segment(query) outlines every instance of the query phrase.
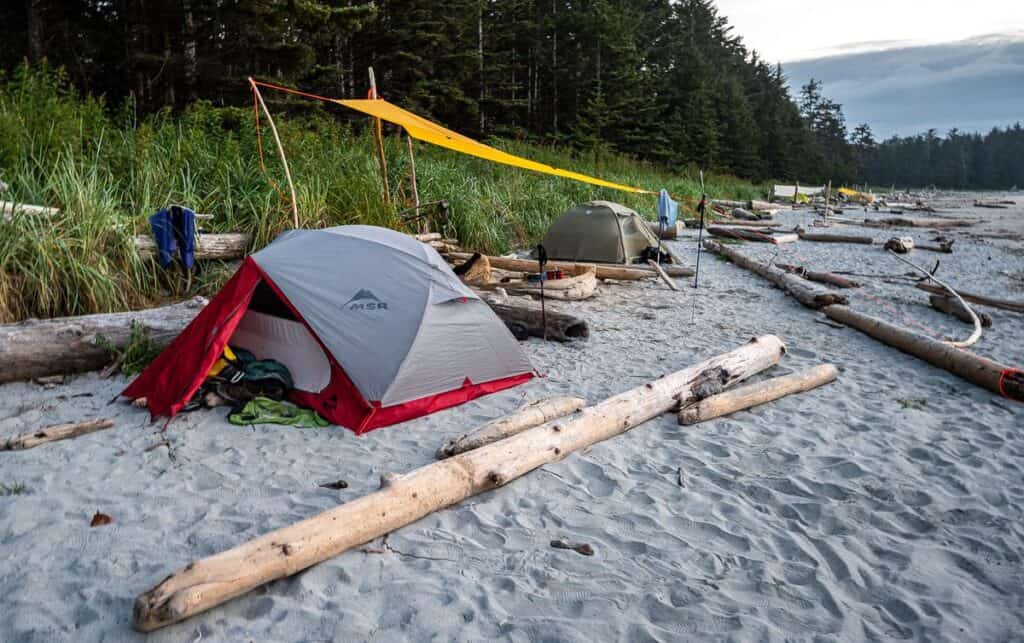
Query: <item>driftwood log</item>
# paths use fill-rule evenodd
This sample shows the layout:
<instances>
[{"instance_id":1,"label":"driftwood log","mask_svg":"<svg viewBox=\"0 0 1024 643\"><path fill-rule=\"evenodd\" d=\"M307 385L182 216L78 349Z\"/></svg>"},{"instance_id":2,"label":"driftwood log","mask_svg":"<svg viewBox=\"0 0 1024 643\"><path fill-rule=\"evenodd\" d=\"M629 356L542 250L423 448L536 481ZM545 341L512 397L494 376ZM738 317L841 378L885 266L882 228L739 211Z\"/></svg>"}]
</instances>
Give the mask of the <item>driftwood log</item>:
<instances>
[{"instance_id":1,"label":"driftwood log","mask_svg":"<svg viewBox=\"0 0 1024 643\"><path fill-rule=\"evenodd\" d=\"M437 459L445 459L498 441L540 425L576 412L584 408L586 404L584 399L573 397L552 397L529 402L510 414L485 423L471 432L447 441L437 452Z\"/></svg>"},{"instance_id":2,"label":"driftwood log","mask_svg":"<svg viewBox=\"0 0 1024 643\"><path fill-rule=\"evenodd\" d=\"M543 316L541 309L529 307L487 302L497 315L519 340L531 336L545 338L545 320L547 340L566 342L585 339L589 338L589 327L587 322L577 317L553 311L548 309Z\"/></svg>"},{"instance_id":3,"label":"driftwood log","mask_svg":"<svg viewBox=\"0 0 1024 643\"><path fill-rule=\"evenodd\" d=\"M196 259L232 260L244 257L252 241L252 235L245 233L211 233L198 236L195 248L195 255ZM134 240L134 244L140 258L147 259L155 258L157 254L157 247L153 237L146 235L137 235Z\"/></svg>"},{"instance_id":4,"label":"driftwood log","mask_svg":"<svg viewBox=\"0 0 1024 643\"><path fill-rule=\"evenodd\" d=\"M883 246L884 249L898 254L904 254L908 253L915 248L914 240L910 237L892 237L885 242Z\"/></svg>"},{"instance_id":5,"label":"driftwood log","mask_svg":"<svg viewBox=\"0 0 1024 643\"><path fill-rule=\"evenodd\" d=\"M649 270L639 270L632 267L622 266L610 266L598 264L596 270L597 279L635 280L658 277ZM491 267L507 270L526 272L538 272L538 261L486 255ZM548 261L545 265L546 270L574 270L581 265L595 265L593 264L581 264L576 262ZM458 261L465 261L473 255L466 253L449 253L445 255L450 259Z\"/></svg>"},{"instance_id":6,"label":"driftwood log","mask_svg":"<svg viewBox=\"0 0 1024 643\"><path fill-rule=\"evenodd\" d=\"M59 374L96 370L108 365L112 358L107 350L97 345L96 338L101 335L116 348L125 348L131 337L133 320L146 329L149 340L159 347L168 345L199 312L206 303L206 298L197 297L188 301L158 308L137 311L26 321L0 326L0 383Z\"/></svg>"},{"instance_id":7,"label":"driftwood log","mask_svg":"<svg viewBox=\"0 0 1024 643\"><path fill-rule=\"evenodd\" d=\"M132 619L136 630L153 631L212 608L274 580L289 576L482 492L497 488L546 464L557 461L578 450L616 436L680 405L692 403L699 397L695 391L711 380L725 386L745 379L778 362L786 348L776 336L763 336L733 351L650 382L600 402L567 421L536 427L495 443L390 478L388 483L379 491L256 538L227 551L191 563L167 576L156 586L136 597Z\"/></svg>"},{"instance_id":8,"label":"driftwood log","mask_svg":"<svg viewBox=\"0 0 1024 643\"><path fill-rule=\"evenodd\" d=\"M669 276L655 260L648 260L649 265L654 268L665 284L673 291L679 291L679 287L675 284Z\"/></svg>"},{"instance_id":9,"label":"driftwood log","mask_svg":"<svg viewBox=\"0 0 1024 643\"><path fill-rule=\"evenodd\" d=\"M967 351L907 330L874 317L853 311L845 306L835 305L821 309L829 318L855 329L879 341L925 361L991 391L1019 401L1024 401L1024 372L1017 370Z\"/></svg>"},{"instance_id":10,"label":"driftwood log","mask_svg":"<svg viewBox=\"0 0 1024 643\"><path fill-rule=\"evenodd\" d=\"M968 293L957 289L957 293L966 301L980 305L1022 313L1024 313L1024 302L1000 299L977 294ZM930 293L944 295L950 295L950 293L943 287L927 283L918 283L915 287Z\"/></svg>"},{"instance_id":11,"label":"driftwood log","mask_svg":"<svg viewBox=\"0 0 1024 643\"><path fill-rule=\"evenodd\" d=\"M930 305L935 309L948 315L955 317L964 322L970 324L974 323L971 313L956 299L951 297L935 294L930 294L929 299ZM991 327L993 322L992 317L985 313L976 313L983 327Z\"/></svg>"},{"instance_id":12,"label":"driftwood log","mask_svg":"<svg viewBox=\"0 0 1024 643\"><path fill-rule=\"evenodd\" d=\"M57 208L6 201L0 201L0 218L8 219L19 213L30 214L55 215L61 211Z\"/></svg>"},{"instance_id":13,"label":"driftwood log","mask_svg":"<svg viewBox=\"0 0 1024 643\"><path fill-rule=\"evenodd\" d=\"M682 425L691 425L757 406L794 393L804 392L834 381L838 375L836 367L830 364L823 364L802 372L773 378L760 382L747 385L709 397L679 411L678 422Z\"/></svg>"},{"instance_id":14,"label":"driftwood log","mask_svg":"<svg viewBox=\"0 0 1024 643\"><path fill-rule=\"evenodd\" d=\"M705 249L728 259L736 265L761 276L770 281L805 306L815 309L834 304L845 304L848 300L846 296L832 291L773 265L761 263L734 249L712 240L705 240L704 245Z\"/></svg>"},{"instance_id":15,"label":"driftwood log","mask_svg":"<svg viewBox=\"0 0 1024 643\"><path fill-rule=\"evenodd\" d=\"M727 226L713 225L706 228L707 232L713 236L728 238L734 238L746 241L779 244L795 242L799 239L798 235L794 233L786 234L774 234L753 230L747 230L742 227L735 227Z\"/></svg>"},{"instance_id":16,"label":"driftwood log","mask_svg":"<svg viewBox=\"0 0 1024 643\"><path fill-rule=\"evenodd\" d=\"M29 449L48 442L70 439L112 427L114 423L109 419L97 419L81 422L55 425L32 432L14 436L0 442L0 451Z\"/></svg>"},{"instance_id":17,"label":"driftwood log","mask_svg":"<svg viewBox=\"0 0 1024 643\"><path fill-rule=\"evenodd\" d=\"M849 243L870 245L874 242L873 238L869 236L857 235L829 234L811 233L800 230L798 233L800 240L806 241L817 242Z\"/></svg>"},{"instance_id":18,"label":"driftwood log","mask_svg":"<svg viewBox=\"0 0 1024 643\"><path fill-rule=\"evenodd\" d=\"M733 207L729 214L735 219L753 221L760 220L759 216L743 207Z\"/></svg>"},{"instance_id":19,"label":"driftwood log","mask_svg":"<svg viewBox=\"0 0 1024 643\"><path fill-rule=\"evenodd\" d=\"M868 227L876 227L881 228L890 227L935 228L967 227L975 225L978 221L963 219L917 219L898 217L878 219L864 219L861 225Z\"/></svg>"},{"instance_id":20,"label":"driftwood log","mask_svg":"<svg viewBox=\"0 0 1024 643\"><path fill-rule=\"evenodd\" d=\"M648 227L655 236L659 236L663 240L675 240L678 236L678 229L676 224L664 225L657 222L652 222L648 221L646 223Z\"/></svg>"},{"instance_id":21,"label":"driftwood log","mask_svg":"<svg viewBox=\"0 0 1024 643\"><path fill-rule=\"evenodd\" d=\"M859 283L836 274L828 272L809 271L800 266L785 264L777 264L779 268L783 269L787 272L793 273L811 281L829 284L841 288L851 289L860 287Z\"/></svg>"}]
</instances>

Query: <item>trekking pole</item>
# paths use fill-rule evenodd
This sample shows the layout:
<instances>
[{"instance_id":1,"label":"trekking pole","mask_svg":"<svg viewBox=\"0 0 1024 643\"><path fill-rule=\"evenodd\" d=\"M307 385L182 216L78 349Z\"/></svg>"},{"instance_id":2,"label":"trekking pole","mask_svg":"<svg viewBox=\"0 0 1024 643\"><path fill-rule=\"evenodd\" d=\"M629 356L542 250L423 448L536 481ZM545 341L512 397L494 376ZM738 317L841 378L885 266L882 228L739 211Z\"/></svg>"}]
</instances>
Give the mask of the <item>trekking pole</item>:
<instances>
[{"instance_id":1,"label":"trekking pole","mask_svg":"<svg viewBox=\"0 0 1024 643\"><path fill-rule=\"evenodd\" d=\"M697 207L699 215L698 250L696 263L694 289L698 288L699 278L699 273L702 245L702 235L704 227L704 218L706 209L707 197L704 182L703 172L701 169L700 174L700 181L702 193L702 197Z\"/></svg>"},{"instance_id":2,"label":"trekking pole","mask_svg":"<svg viewBox=\"0 0 1024 643\"><path fill-rule=\"evenodd\" d=\"M542 244L538 244L536 247L540 276L540 298L542 315L543 339L547 342L546 308L544 291L545 273L545 266L548 260L546 249Z\"/></svg>"}]
</instances>

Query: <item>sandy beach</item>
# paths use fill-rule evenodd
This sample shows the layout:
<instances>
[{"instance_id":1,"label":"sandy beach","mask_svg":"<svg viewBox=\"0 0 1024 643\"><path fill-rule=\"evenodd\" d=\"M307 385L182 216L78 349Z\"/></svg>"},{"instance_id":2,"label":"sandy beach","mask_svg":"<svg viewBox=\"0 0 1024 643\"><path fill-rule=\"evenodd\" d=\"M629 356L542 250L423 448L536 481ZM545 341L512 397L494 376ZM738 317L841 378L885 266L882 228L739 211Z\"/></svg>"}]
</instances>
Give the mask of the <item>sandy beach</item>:
<instances>
[{"instance_id":1,"label":"sandy beach","mask_svg":"<svg viewBox=\"0 0 1024 643\"><path fill-rule=\"evenodd\" d=\"M888 640L1019 641L1024 620L1024 408L857 332L832 326L765 281L710 254L702 255L700 288L671 292L661 283L603 284L591 300L550 305L589 320L592 336L586 343L559 344L533 339L523 343L540 379L448 410L357 437L344 428L238 427L227 423L224 409L179 415L164 432L138 407L108 403L128 382L86 373L56 388L18 382L0 387L0 438L64 421L110 416L115 428L21 452L0 453L0 484L24 484L24 493L0 496L0 593L3 597L2 641L471 641ZM131 627L133 599L179 567L378 489L380 476L429 464L441 443L540 396L576 395L592 403L723 352L766 332L783 338L789 354L766 376L784 374L829 361L840 369L838 382L748 411L686 428L670 413L366 545L148 636ZM964 290L1024 301L1024 195L1011 210L971 208L972 194L938 200L939 216L982 218L981 225L941 231L956 242L952 255L915 251L909 257ZM865 288L849 291L851 307L924 332L963 340L972 328L929 308L927 294L891 279L855 277ZM743 252L821 270L897 276L909 270L876 246L800 242L781 246L747 243ZM1024 314L979 307L995 319L973 351L1024 368ZM931 240L934 231L844 227L840 231ZM689 266L696 260L695 230L669 245ZM557 538L592 544L593 557L549 546ZM787 228L812 222L812 214L782 210L776 217ZM89 528L96 511L113 517L110 525ZM349 483L342 491L318 486L339 479ZM846 210L847 217L897 216Z\"/></svg>"}]
</instances>

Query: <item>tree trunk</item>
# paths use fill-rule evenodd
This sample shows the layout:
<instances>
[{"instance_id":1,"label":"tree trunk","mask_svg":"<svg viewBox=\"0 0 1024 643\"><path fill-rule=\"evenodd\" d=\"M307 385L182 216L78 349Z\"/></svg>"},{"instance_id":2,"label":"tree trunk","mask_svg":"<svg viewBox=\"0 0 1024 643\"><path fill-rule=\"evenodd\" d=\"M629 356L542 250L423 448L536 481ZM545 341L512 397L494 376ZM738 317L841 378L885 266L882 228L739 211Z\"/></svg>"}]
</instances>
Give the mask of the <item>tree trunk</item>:
<instances>
[{"instance_id":1,"label":"tree trunk","mask_svg":"<svg viewBox=\"0 0 1024 643\"><path fill-rule=\"evenodd\" d=\"M107 365L112 358L108 351L96 344L96 337L101 335L116 348L123 348L130 342L133 321L141 325L148 333L148 339L160 348L169 344L199 312L206 303L206 299L197 297L188 301L164 307L138 311L28 321L0 326L0 362L4 365L0 372L0 383L58 374L97 370Z\"/></svg>"},{"instance_id":2,"label":"tree trunk","mask_svg":"<svg viewBox=\"0 0 1024 643\"><path fill-rule=\"evenodd\" d=\"M985 306L1024 313L1024 302L1013 301L994 298L982 295L967 293L958 289L957 292L965 301ZM927 283L920 283L916 285L917 288L933 294L946 295L950 294L945 288Z\"/></svg>"},{"instance_id":3,"label":"tree trunk","mask_svg":"<svg viewBox=\"0 0 1024 643\"><path fill-rule=\"evenodd\" d=\"M768 335L756 339L738 349L609 398L564 422L539 426L493 444L431 464L390 480L381 490L254 539L235 548L191 563L166 577L160 584L136 598L133 613L133 625L140 631L152 631L207 610L281 577L286 577L412 523L474 495L499 487L533 470L593 444L609 439L697 397L695 390L711 380L724 386L743 380L777 363L786 349L778 338Z\"/></svg>"},{"instance_id":4,"label":"tree trunk","mask_svg":"<svg viewBox=\"0 0 1024 643\"><path fill-rule=\"evenodd\" d=\"M545 268L549 270L555 270L574 271L582 267L595 266L597 279L632 280L640 280L659 276L646 266L618 266L602 264L593 264L562 261L548 261ZM523 272L539 272L539 267L535 260L492 256L486 256L492 268ZM445 257L461 262L467 260L473 256L468 253L448 253Z\"/></svg>"},{"instance_id":5,"label":"tree trunk","mask_svg":"<svg viewBox=\"0 0 1024 643\"><path fill-rule=\"evenodd\" d=\"M824 364L802 372L770 379L738 388L709 397L679 411L678 420L680 425L691 425L757 406L793 394L813 389L833 381L837 378L838 374L836 367L830 364Z\"/></svg>"},{"instance_id":6,"label":"tree trunk","mask_svg":"<svg viewBox=\"0 0 1024 643\"><path fill-rule=\"evenodd\" d=\"M42 14L42 10L44 4L43 0L27 0L27 46L29 63L39 63L44 58L43 41L43 32L44 22Z\"/></svg>"},{"instance_id":7,"label":"tree trunk","mask_svg":"<svg viewBox=\"0 0 1024 643\"><path fill-rule=\"evenodd\" d=\"M844 306L827 306L821 310L830 318L857 330L877 340L923 360L937 367L948 371L972 383L1009 398L1024 401L1024 373L967 351L909 331L871 316L856 312Z\"/></svg>"},{"instance_id":8,"label":"tree trunk","mask_svg":"<svg viewBox=\"0 0 1024 643\"><path fill-rule=\"evenodd\" d=\"M874 241L871 236L855 235L823 234L803 232L798 230L799 239L803 241L822 242L849 243L871 245Z\"/></svg>"},{"instance_id":9,"label":"tree trunk","mask_svg":"<svg viewBox=\"0 0 1024 643\"><path fill-rule=\"evenodd\" d=\"M738 266L766 278L788 294L792 296L805 306L813 309L817 309L834 304L844 304L849 301L845 296L803 279L778 267L758 262L729 247L711 240L706 240L703 245L707 250L725 257Z\"/></svg>"},{"instance_id":10,"label":"tree trunk","mask_svg":"<svg viewBox=\"0 0 1024 643\"><path fill-rule=\"evenodd\" d=\"M33 432L14 436L0 442L0 451L29 449L48 442L74 438L108 428L113 427L113 421L108 419L98 419L74 423L55 425Z\"/></svg>"},{"instance_id":11,"label":"tree trunk","mask_svg":"<svg viewBox=\"0 0 1024 643\"><path fill-rule=\"evenodd\" d=\"M213 259L226 260L243 258L252 241L252 235L245 233L225 233L221 234L204 234L199 236L195 248L195 259ZM146 235L137 235L134 241L135 248L140 258L147 259L155 258L157 254L157 247L153 237Z\"/></svg>"},{"instance_id":12,"label":"tree trunk","mask_svg":"<svg viewBox=\"0 0 1024 643\"><path fill-rule=\"evenodd\" d=\"M586 404L582 398L570 397L551 397L527 403L509 415L501 417L486 423L471 432L447 441L437 452L437 459L445 459L484 446L578 411L584 408Z\"/></svg>"},{"instance_id":13,"label":"tree trunk","mask_svg":"<svg viewBox=\"0 0 1024 643\"><path fill-rule=\"evenodd\" d=\"M545 337L545 319L547 328L546 333L546 339L563 342L585 339L589 338L589 328L586 321L573 316L549 310L542 316L542 311L538 308L492 303L487 303L518 339L523 339L528 336Z\"/></svg>"},{"instance_id":14,"label":"tree trunk","mask_svg":"<svg viewBox=\"0 0 1024 643\"><path fill-rule=\"evenodd\" d=\"M959 301L954 298L936 294L932 294L929 298L930 303L933 308L946 314L953 316L966 323L974 325L974 320L969 312ZM991 327L993 322L992 317L985 313L977 313L983 327Z\"/></svg>"}]
</instances>

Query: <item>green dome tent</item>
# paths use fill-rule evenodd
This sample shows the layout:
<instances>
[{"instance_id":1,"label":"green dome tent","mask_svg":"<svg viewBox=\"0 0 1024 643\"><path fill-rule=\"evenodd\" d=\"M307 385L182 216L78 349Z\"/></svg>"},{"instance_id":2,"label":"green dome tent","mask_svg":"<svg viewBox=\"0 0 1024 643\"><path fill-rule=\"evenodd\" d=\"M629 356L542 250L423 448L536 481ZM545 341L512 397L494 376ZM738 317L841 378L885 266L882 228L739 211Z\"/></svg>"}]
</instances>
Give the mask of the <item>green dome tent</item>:
<instances>
[{"instance_id":1,"label":"green dome tent","mask_svg":"<svg viewBox=\"0 0 1024 643\"><path fill-rule=\"evenodd\" d=\"M606 201L590 201L569 209L550 226L543 240L549 259L582 262L628 264L643 262L645 249L659 247L658 240L638 213L620 204Z\"/></svg>"}]
</instances>

